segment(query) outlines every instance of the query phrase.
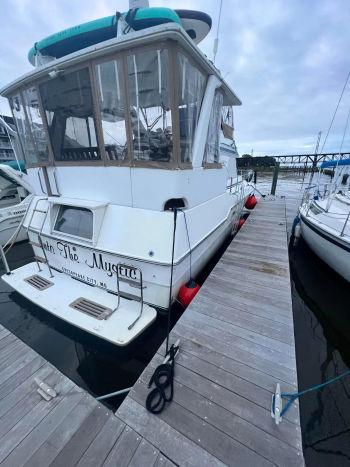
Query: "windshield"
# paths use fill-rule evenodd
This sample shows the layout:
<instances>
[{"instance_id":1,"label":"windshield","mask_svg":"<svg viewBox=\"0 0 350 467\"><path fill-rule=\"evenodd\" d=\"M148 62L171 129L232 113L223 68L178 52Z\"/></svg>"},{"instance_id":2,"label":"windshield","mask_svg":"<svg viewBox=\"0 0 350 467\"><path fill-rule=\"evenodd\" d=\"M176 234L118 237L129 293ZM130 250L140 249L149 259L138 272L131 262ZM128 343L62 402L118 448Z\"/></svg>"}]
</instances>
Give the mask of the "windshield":
<instances>
[{"instance_id":1,"label":"windshield","mask_svg":"<svg viewBox=\"0 0 350 467\"><path fill-rule=\"evenodd\" d=\"M111 55L103 59L94 60L73 71L58 70L37 85L24 89L13 96L10 100L27 163L31 166L48 164L50 155L50 163L79 164L120 164L156 167L191 166L193 155L193 144L208 76L194 60L170 45L159 44L153 47L142 47Z\"/></svg>"}]
</instances>

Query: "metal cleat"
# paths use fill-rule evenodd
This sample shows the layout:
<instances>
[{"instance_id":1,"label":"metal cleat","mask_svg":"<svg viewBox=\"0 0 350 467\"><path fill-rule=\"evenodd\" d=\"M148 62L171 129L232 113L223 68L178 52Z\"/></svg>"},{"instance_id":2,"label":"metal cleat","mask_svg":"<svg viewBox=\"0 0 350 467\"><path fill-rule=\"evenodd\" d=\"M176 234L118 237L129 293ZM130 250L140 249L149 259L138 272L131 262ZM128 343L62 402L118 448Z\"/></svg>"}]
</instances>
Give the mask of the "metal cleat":
<instances>
[{"instance_id":1,"label":"metal cleat","mask_svg":"<svg viewBox=\"0 0 350 467\"><path fill-rule=\"evenodd\" d=\"M57 392L51 387L49 385L38 378L34 378L35 383L39 386L38 387L37 392L47 401L49 401L57 396Z\"/></svg>"}]
</instances>

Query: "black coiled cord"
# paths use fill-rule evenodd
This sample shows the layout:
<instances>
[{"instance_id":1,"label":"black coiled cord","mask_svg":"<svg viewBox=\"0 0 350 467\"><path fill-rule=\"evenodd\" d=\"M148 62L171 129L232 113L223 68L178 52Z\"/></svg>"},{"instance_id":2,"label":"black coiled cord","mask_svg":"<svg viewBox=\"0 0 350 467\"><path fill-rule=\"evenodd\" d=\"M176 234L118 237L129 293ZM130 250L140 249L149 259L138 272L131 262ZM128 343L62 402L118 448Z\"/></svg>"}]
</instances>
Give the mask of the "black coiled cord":
<instances>
[{"instance_id":1,"label":"black coiled cord","mask_svg":"<svg viewBox=\"0 0 350 467\"><path fill-rule=\"evenodd\" d=\"M172 345L166 355L169 357L167 362L160 365L156 368L149 382L148 387L151 387L154 383L155 387L148 395L146 401L146 409L153 414L158 414L162 412L166 403L172 401L173 397L173 383L174 375L175 357L178 350L177 346ZM170 389L168 392L167 390L170 385Z\"/></svg>"}]
</instances>

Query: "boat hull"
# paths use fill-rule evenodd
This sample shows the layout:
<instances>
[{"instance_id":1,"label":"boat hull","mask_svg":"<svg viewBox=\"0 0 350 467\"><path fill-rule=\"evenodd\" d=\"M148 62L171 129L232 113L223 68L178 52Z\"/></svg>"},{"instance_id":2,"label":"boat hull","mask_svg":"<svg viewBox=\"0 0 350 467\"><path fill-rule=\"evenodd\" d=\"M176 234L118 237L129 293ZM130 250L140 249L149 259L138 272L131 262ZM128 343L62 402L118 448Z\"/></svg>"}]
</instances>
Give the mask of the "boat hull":
<instances>
[{"instance_id":1,"label":"boat hull","mask_svg":"<svg viewBox=\"0 0 350 467\"><path fill-rule=\"evenodd\" d=\"M0 245L4 246L14 235L20 224L26 212L29 203L26 204L16 205L10 207L4 208L0 210ZM14 243L22 241L28 239L26 230L22 227L19 232L15 239Z\"/></svg>"},{"instance_id":2,"label":"boat hull","mask_svg":"<svg viewBox=\"0 0 350 467\"><path fill-rule=\"evenodd\" d=\"M304 239L313 252L323 260L328 265L345 279L350 282L350 244L346 245L346 242L339 240L337 238L321 229L304 216L301 214L301 232Z\"/></svg>"},{"instance_id":3,"label":"boat hull","mask_svg":"<svg viewBox=\"0 0 350 467\"><path fill-rule=\"evenodd\" d=\"M107 251L103 251L42 234L41 238L49 264L55 269L88 284L116 293L117 289L116 268L121 264L140 269L142 271L144 286L144 302L152 306L159 308L167 309L169 302L169 296L171 265L120 256ZM197 245L192 249L191 253L182 258L178 263L174 264L173 279L173 300L177 297L180 287L190 279L190 269L194 277L204 268L232 231L234 217L241 211L242 205L234 205L227 218L219 226ZM121 282L120 287L123 296L132 299L139 295L133 286L126 283ZM36 256L42 257L43 253L40 248L34 246L34 252ZM29 237L33 242L37 242L35 232L30 232Z\"/></svg>"}]
</instances>

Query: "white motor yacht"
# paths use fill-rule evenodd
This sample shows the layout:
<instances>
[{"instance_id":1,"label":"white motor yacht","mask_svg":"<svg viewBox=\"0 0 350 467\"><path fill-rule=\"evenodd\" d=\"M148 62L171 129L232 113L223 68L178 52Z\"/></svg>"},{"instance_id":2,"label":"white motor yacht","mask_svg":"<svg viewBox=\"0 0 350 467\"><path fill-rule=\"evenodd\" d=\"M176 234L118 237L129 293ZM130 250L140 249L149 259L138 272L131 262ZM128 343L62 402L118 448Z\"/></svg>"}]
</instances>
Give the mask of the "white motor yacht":
<instances>
[{"instance_id":1,"label":"white motor yacht","mask_svg":"<svg viewBox=\"0 0 350 467\"><path fill-rule=\"evenodd\" d=\"M30 53L30 59L37 67L1 90L1 94L9 99L26 159L28 176L35 193L24 222L35 254L35 261L3 275L3 279L20 294L49 312L77 327L120 346L125 346L143 332L155 319L158 310L167 309L176 298L180 287L198 274L236 227L245 200L252 190L237 172L231 107L242 104L220 72L196 45L210 30L211 20L205 13L161 8L142 8L72 28L39 42Z\"/></svg>"},{"instance_id":2,"label":"white motor yacht","mask_svg":"<svg viewBox=\"0 0 350 467\"><path fill-rule=\"evenodd\" d=\"M303 237L312 250L327 264L344 278L350 282L350 172L350 159L337 161L337 160L324 162L321 166L321 170L326 168L335 169L334 179L331 185L331 189L320 196L319 189L313 199L305 200L299 209L301 225L301 232Z\"/></svg>"}]
</instances>

